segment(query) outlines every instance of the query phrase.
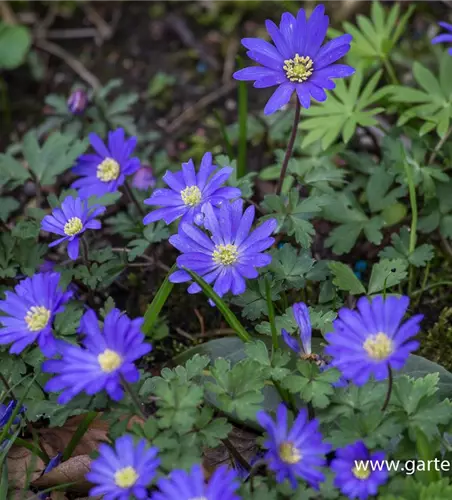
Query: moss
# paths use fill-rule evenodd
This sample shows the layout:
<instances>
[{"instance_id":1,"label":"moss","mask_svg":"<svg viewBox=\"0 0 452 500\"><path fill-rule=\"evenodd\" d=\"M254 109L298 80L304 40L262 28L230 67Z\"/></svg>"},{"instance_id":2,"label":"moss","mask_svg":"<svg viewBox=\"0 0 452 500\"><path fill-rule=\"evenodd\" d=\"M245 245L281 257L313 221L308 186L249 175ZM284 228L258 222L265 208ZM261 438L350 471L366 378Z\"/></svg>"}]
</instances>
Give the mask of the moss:
<instances>
[{"instance_id":1,"label":"moss","mask_svg":"<svg viewBox=\"0 0 452 500\"><path fill-rule=\"evenodd\" d=\"M444 307L440 313L438 320L433 326L433 327L421 336L421 343L420 354L425 357L441 365L450 370L452 370L452 307Z\"/></svg>"}]
</instances>

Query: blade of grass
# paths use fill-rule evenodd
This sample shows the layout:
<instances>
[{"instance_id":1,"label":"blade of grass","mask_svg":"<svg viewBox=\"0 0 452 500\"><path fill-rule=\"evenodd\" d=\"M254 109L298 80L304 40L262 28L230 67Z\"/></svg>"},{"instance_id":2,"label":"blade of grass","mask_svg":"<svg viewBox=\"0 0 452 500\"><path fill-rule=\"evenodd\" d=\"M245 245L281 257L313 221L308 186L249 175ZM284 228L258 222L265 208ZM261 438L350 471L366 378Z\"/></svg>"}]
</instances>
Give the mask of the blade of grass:
<instances>
[{"instance_id":1,"label":"blade of grass","mask_svg":"<svg viewBox=\"0 0 452 500\"><path fill-rule=\"evenodd\" d=\"M0 434L0 446L7 436L15 418L16 418L19 413L26 396L36 379L40 374L38 371L34 376L24 392L24 393L20 399L17 403L8 421L3 428Z\"/></svg>"},{"instance_id":2,"label":"blade of grass","mask_svg":"<svg viewBox=\"0 0 452 500\"><path fill-rule=\"evenodd\" d=\"M77 428L70 441L66 447L63 453L62 461L68 460L72 455L76 447L79 443L87 431L90 425L93 421L98 415L98 413L94 411L91 411L86 414L84 418Z\"/></svg>"},{"instance_id":3,"label":"blade of grass","mask_svg":"<svg viewBox=\"0 0 452 500\"><path fill-rule=\"evenodd\" d=\"M268 315L271 329L272 339L272 344L273 348L272 355L274 350L278 348L278 339L276 326L275 319L275 313L271 295L271 287L268 278L266 278L265 281L266 296L268 311Z\"/></svg>"},{"instance_id":4,"label":"blade of grass","mask_svg":"<svg viewBox=\"0 0 452 500\"><path fill-rule=\"evenodd\" d=\"M252 341L251 337L237 318L227 305L204 279L194 272L186 268L183 268L201 288L207 297L209 297L215 304L229 325L234 329L241 340L245 342Z\"/></svg>"},{"instance_id":5,"label":"blade of grass","mask_svg":"<svg viewBox=\"0 0 452 500\"><path fill-rule=\"evenodd\" d=\"M142 330L145 335L149 335L153 327L156 323L159 315L170 294L172 289L174 285L169 281L169 277L176 269L176 264L174 264L168 273L164 281L160 287L151 303L148 307L145 314L144 318L144 322Z\"/></svg>"},{"instance_id":6,"label":"blade of grass","mask_svg":"<svg viewBox=\"0 0 452 500\"><path fill-rule=\"evenodd\" d=\"M238 113L239 127L238 150L237 173L237 178L240 178L246 175L247 167L246 169L247 157L247 130L248 108L248 98L247 81L238 81ZM239 66L243 68L243 62L239 57Z\"/></svg>"}]
</instances>

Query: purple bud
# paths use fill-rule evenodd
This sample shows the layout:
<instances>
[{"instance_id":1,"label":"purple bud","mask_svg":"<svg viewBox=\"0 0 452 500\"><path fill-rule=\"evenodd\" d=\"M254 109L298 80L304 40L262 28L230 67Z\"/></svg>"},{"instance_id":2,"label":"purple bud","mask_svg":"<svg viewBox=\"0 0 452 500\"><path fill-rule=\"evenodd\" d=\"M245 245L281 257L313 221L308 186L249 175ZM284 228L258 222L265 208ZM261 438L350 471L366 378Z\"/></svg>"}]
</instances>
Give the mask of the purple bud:
<instances>
[{"instance_id":1,"label":"purple bud","mask_svg":"<svg viewBox=\"0 0 452 500\"><path fill-rule=\"evenodd\" d=\"M82 114L85 110L88 104L88 94L83 90L79 89L72 92L67 102L68 107L69 111L75 115Z\"/></svg>"},{"instance_id":2,"label":"purple bud","mask_svg":"<svg viewBox=\"0 0 452 500\"><path fill-rule=\"evenodd\" d=\"M146 190L150 188L155 186L156 180L153 174L151 166L141 166L138 170L133 177L132 186L140 190Z\"/></svg>"}]
</instances>

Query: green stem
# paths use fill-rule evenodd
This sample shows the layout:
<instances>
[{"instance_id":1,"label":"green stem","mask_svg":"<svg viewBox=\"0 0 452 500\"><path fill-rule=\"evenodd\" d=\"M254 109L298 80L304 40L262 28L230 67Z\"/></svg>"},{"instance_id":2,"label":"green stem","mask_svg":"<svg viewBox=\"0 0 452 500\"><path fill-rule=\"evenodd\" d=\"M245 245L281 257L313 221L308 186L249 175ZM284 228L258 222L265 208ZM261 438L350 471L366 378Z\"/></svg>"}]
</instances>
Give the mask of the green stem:
<instances>
[{"instance_id":1,"label":"green stem","mask_svg":"<svg viewBox=\"0 0 452 500\"><path fill-rule=\"evenodd\" d=\"M294 119L292 127L291 133L286 151L282 166L280 175L276 189L275 193L280 196L282 188L288 165L290 159L292 155L294 144L298 129L299 119L300 121L301 106L298 97L296 101L296 106Z\"/></svg>"},{"instance_id":2,"label":"green stem","mask_svg":"<svg viewBox=\"0 0 452 500\"><path fill-rule=\"evenodd\" d=\"M452 125L447 131L445 135L441 138L435 147L430 156L427 163L428 165L432 164L435 160L438 153L449 137L452 133Z\"/></svg>"},{"instance_id":3,"label":"green stem","mask_svg":"<svg viewBox=\"0 0 452 500\"><path fill-rule=\"evenodd\" d=\"M86 241L84 237L83 237L81 238L80 238L82 250L82 258L84 263L88 269L90 269L89 256L88 246Z\"/></svg>"},{"instance_id":4,"label":"green stem","mask_svg":"<svg viewBox=\"0 0 452 500\"><path fill-rule=\"evenodd\" d=\"M404 165L409 191L409 196L411 208L412 217L410 233L409 248L409 254L412 255L414 251L416 246L418 214L416 197L416 193L414 181L412 174L411 168L406 161ZM412 265L410 265L409 277L408 292L409 296L411 294L414 283L414 269Z\"/></svg>"},{"instance_id":5,"label":"green stem","mask_svg":"<svg viewBox=\"0 0 452 500\"><path fill-rule=\"evenodd\" d=\"M142 406L136 394L128 382L121 375L121 382L126 392L127 392L131 399L133 403L136 410L138 416L142 417L145 421L147 418L142 408Z\"/></svg>"},{"instance_id":6,"label":"green stem","mask_svg":"<svg viewBox=\"0 0 452 500\"><path fill-rule=\"evenodd\" d=\"M145 335L149 335L157 321L160 313L170 294L172 290L174 285L169 280L169 278L177 268L176 264L174 264L166 276L164 281L158 290L153 299L151 303L148 307L145 314L144 319L144 323L142 327L142 330Z\"/></svg>"},{"instance_id":7,"label":"green stem","mask_svg":"<svg viewBox=\"0 0 452 500\"><path fill-rule=\"evenodd\" d=\"M79 425L65 449L63 453L62 461L66 461L71 457L75 449L89 428L90 425L93 421L98 415L98 413L94 411L89 411L85 416L81 423Z\"/></svg>"},{"instance_id":8,"label":"green stem","mask_svg":"<svg viewBox=\"0 0 452 500\"><path fill-rule=\"evenodd\" d=\"M414 296L418 295L432 289L443 286L447 286L452 287L452 281L439 281L441 282L434 283L421 289L415 291L410 295Z\"/></svg>"},{"instance_id":9,"label":"green stem","mask_svg":"<svg viewBox=\"0 0 452 500\"><path fill-rule=\"evenodd\" d=\"M388 387L385 399L383 404L381 410L383 413L385 411L389 403L392 392L393 384L393 376L391 367L388 364Z\"/></svg>"},{"instance_id":10,"label":"green stem","mask_svg":"<svg viewBox=\"0 0 452 500\"><path fill-rule=\"evenodd\" d=\"M278 341L278 337L275 320L275 313L271 295L271 287L268 278L265 278L266 297L268 310L268 315L271 329L272 341L272 356L275 349L279 347Z\"/></svg>"},{"instance_id":11,"label":"green stem","mask_svg":"<svg viewBox=\"0 0 452 500\"><path fill-rule=\"evenodd\" d=\"M238 111L239 127L238 150L237 179L246 176L247 164L247 131L248 109L248 97L247 82L241 80L238 84Z\"/></svg>"},{"instance_id":12,"label":"green stem","mask_svg":"<svg viewBox=\"0 0 452 500\"><path fill-rule=\"evenodd\" d=\"M431 262L429 261L427 264L424 274L423 279L421 284L421 288L419 292L418 297L413 307L416 310L420 302L421 298L426 286L427 280L429 275Z\"/></svg>"},{"instance_id":13,"label":"green stem","mask_svg":"<svg viewBox=\"0 0 452 500\"><path fill-rule=\"evenodd\" d=\"M134 194L132 189L130 185L129 184L128 180L126 180L123 186L126 193L130 201L134 204L137 209L139 214L143 217L145 216L145 213Z\"/></svg>"},{"instance_id":14,"label":"green stem","mask_svg":"<svg viewBox=\"0 0 452 500\"><path fill-rule=\"evenodd\" d=\"M395 85L399 85L399 82L397 76L393 67L389 59L385 57L385 58L382 59L383 64L390 78L391 82Z\"/></svg>"},{"instance_id":15,"label":"green stem","mask_svg":"<svg viewBox=\"0 0 452 500\"><path fill-rule=\"evenodd\" d=\"M278 393L281 399L287 404L288 404L294 415L295 417L298 413L298 411L296 406L295 401L291 393L282 388L280 384L276 380L272 379L272 382Z\"/></svg>"}]
</instances>

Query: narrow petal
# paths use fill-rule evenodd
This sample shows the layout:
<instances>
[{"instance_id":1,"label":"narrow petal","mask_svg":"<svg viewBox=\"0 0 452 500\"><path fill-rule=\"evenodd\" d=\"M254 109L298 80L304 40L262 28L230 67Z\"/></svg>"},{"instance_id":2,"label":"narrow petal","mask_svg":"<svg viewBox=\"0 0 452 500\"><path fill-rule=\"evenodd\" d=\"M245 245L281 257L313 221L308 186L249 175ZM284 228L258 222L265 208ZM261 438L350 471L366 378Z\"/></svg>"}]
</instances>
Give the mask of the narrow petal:
<instances>
[{"instance_id":1,"label":"narrow petal","mask_svg":"<svg viewBox=\"0 0 452 500\"><path fill-rule=\"evenodd\" d=\"M295 86L291 83L284 83L278 87L270 98L266 105L264 109L264 114L269 115L273 113L288 103L295 88Z\"/></svg>"}]
</instances>

